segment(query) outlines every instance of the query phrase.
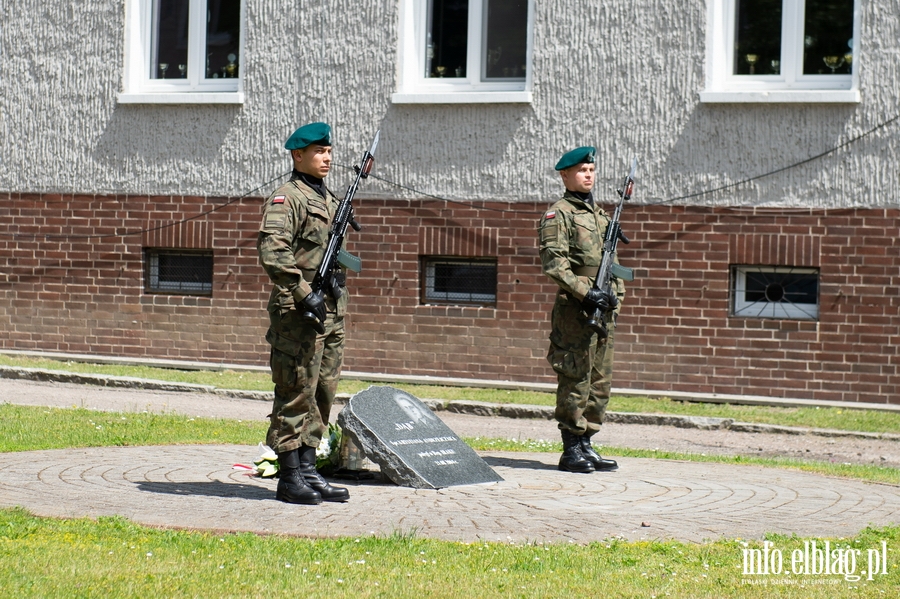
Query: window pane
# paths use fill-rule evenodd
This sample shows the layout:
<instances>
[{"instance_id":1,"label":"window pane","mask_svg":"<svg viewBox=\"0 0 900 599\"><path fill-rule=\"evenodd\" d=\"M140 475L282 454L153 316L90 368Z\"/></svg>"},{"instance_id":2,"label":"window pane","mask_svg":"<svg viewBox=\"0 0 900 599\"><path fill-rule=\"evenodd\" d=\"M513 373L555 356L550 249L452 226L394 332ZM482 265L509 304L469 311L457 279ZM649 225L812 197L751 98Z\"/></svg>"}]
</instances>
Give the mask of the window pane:
<instances>
[{"instance_id":1,"label":"window pane","mask_svg":"<svg viewBox=\"0 0 900 599\"><path fill-rule=\"evenodd\" d=\"M497 265L495 261L472 261L437 259L426 259L424 263L425 302L452 304L492 304L496 302L497 277Z\"/></svg>"},{"instance_id":2,"label":"window pane","mask_svg":"<svg viewBox=\"0 0 900 599\"><path fill-rule=\"evenodd\" d=\"M433 290L439 294L474 296L493 296L496 286L496 270L493 265L453 264L434 264Z\"/></svg>"},{"instance_id":3,"label":"window pane","mask_svg":"<svg viewBox=\"0 0 900 599\"><path fill-rule=\"evenodd\" d=\"M468 13L468 0L430 0L429 5L428 28L426 43L426 77L462 77L466 76Z\"/></svg>"},{"instance_id":4,"label":"window pane","mask_svg":"<svg viewBox=\"0 0 900 599\"><path fill-rule=\"evenodd\" d=\"M749 302L755 302L762 301L813 304L817 303L817 278L812 274L783 273L773 272L747 272L745 300Z\"/></svg>"},{"instance_id":5,"label":"window pane","mask_svg":"<svg viewBox=\"0 0 900 599\"><path fill-rule=\"evenodd\" d=\"M804 55L803 74L846 74L851 72L852 60L853 12L853 0L807 0L805 6L804 33Z\"/></svg>"},{"instance_id":6,"label":"window pane","mask_svg":"<svg viewBox=\"0 0 900 599\"><path fill-rule=\"evenodd\" d=\"M231 78L238 77L239 71L240 19L241 0L208 0L207 11L206 54L206 78Z\"/></svg>"},{"instance_id":7,"label":"window pane","mask_svg":"<svg viewBox=\"0 0 900 599\"><path fill-rule=\"evenodd\" d=\"M521 80L525 78L526 70L528 2L524 0L486 0L485 49L485 62L484 79L514 79Z\"/></svg>"},{"instance_id":8,"label":"window pane","mask_svg":"<svg viewBox=\"0 0 900 599\"><path fill-rule=\"evenodd\" d=\"M152 11L153 16L152 25L152 41L150 75L151 79L166 79L185 78L187 73L189 15L189 0L153 0Z\"/></svg>"},{"instance_id":9,"label":"window pane","mask_svg":"<svg viewBox=\"0 0 900 599\"><path fill-rule=\"evenodd\" d=\"M203 295L209 295L212 290L213 257L211 253L183 253L175 251L159 250L147 250L147 291Z\"/></svg>"},{"instance_id":10,"label":"window pane","mask_svg":"<svg viewBox=\"0 0 900 599\"><path fill-rule=\"evenodd\" d=\"M819 275L818 270L781 267L756 267L744 266L734 268L734 316L781 318L814 319L818 318Z\"/></svg>"},{"instance_id":11,"label":"window pane","mask_svg":"<svg viewBox=\"0 0 900 599\"><path fill-rule=\"evenodd\" d=\"M780 73L781 56L782 0L736 0L736 21L734 67L734 75L763 75Z\"/></svg>"}]
</instances>

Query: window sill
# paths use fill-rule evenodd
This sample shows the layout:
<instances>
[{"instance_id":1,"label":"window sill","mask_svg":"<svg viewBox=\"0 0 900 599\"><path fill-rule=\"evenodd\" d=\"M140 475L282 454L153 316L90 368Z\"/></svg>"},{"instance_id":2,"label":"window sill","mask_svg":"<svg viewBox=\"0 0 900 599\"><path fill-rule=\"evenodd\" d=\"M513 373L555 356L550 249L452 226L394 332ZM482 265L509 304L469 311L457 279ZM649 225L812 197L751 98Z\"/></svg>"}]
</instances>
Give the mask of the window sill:
<instances>
[{"instance_id":1,"label":"window sill","mask_svg":"<svg viewBox=\"0 0 900 599\"><path fill-rule=\"evenodd\" d=\"M238 91L236 92L163 92L131 93L125 92L118 94L118 104L244 104L244 92Z\"/></svg>"},{"instance_id":2,"label":"window sill","mask_svg":"<svg viewBox=\"0 0 900 599\"><path fill-rule=\"evenodd\" d=\"M495 319L497 310L495 306L459 305L437 304L420 304L415 307L415 316L430 316L444 318L452 317L477 318L486 318Z\"/></svg>"},{"instance_id":3,"label":"window sill","mask_svg":"<svg viewBox=\"0 0 900 599\"><path fill-rule=\"evenodd\" d=\"M850 90L767 90L701 91L699 95L701 103L858 103L862 100L858 89Z\"/></svg>"},{"instance_id":4,"label":"window sill","mask_svg":"<svg viewBox=\"0 0 900 599\"><path fill-rule=\"evenodd\" d=\"M449 92L400 92L392 94L391 98L392 104L482 104L505 103L519 103L530 104L532 100L532 91L477 91Z\"/></svg>"}]
</instances>

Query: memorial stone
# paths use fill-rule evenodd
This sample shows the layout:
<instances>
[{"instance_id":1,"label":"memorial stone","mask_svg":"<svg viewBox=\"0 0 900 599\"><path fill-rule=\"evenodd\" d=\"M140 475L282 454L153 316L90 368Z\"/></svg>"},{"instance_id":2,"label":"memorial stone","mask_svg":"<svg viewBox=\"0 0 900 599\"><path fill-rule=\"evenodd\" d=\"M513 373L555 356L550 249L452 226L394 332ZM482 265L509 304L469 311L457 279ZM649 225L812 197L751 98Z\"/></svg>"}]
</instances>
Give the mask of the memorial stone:
<instances>
[{"instance_id":1,"label":"memorial stone","mask_svg":"<svg viewBox=\"0 0 900 599\"><path fill-rule=\"evenodd\" d=\"M497 482L503 480L485 462L421 401L408 393L388 386L372 386L351 397L338 416L338 424L364 451L367 458L379 465L383 474L397 485L417 488L434 489L462 485Z\"/></svg>"}]
</instances>

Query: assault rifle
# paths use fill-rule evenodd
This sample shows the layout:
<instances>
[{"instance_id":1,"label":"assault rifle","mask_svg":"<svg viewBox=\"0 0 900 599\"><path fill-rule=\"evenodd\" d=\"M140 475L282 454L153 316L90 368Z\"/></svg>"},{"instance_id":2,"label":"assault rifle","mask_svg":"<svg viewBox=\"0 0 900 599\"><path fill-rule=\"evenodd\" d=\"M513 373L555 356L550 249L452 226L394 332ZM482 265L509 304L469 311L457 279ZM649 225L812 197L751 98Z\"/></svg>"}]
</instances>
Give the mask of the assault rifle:
<instances>
[{"instance_id":1,"label":"assault rifle","mask_svg":"<svg viewBox=\"0 0 900 599\"><path fill-rule=\"evenodd\" d=\"M380 130L377 131L369 149L364 153L359 166L354 165L356 176L354 182L349 186L343 199L340 203L334 217L325 254L311 284L312 292L323 296L327 290L336 301L342 294L341 283L335 275L338 264L355 272L361 272L361 260L342 248L348 224L356 231L360 231L361 227L354 218L352 201L361 180L368 177L374 162L374 155L380 136ZM302 316L306 320L310 321L319 334L325 334L324 324L312 311L305 311Z\"/></svg>"},{"instance_id":2,"label":"assault rifle","mask_svg":"<svg viewBox=\"0 0 900 599\"><path fill-rule=\"evenodd\" d=\"M633 270L615 263L616 250L618 241L629 244L630 240L622 233L619 222L624 203L631 198L638 160L634 157L629 174L625 178L621 189L616 190L621 198L615 209L614 214L607 228L605 236L601 263L593 287L615 298L615 291L612 287L612 276L628 281L634 281ZM588 315L587 325L602 338L608 337L608 324L606 320L606 314L598 308L594 308Z\"/></svg>"}]
</instances>

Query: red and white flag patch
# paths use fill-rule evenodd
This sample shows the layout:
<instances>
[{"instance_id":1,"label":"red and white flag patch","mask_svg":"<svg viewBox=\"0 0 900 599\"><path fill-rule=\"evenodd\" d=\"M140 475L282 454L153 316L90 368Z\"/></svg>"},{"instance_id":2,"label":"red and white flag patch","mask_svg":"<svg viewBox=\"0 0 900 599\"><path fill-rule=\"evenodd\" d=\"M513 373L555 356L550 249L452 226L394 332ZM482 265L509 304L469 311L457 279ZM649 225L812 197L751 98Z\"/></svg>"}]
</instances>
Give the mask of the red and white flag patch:
<instances>
[{"instance_id":1,"label":"red and white flag patch","mask_svg":"<svg viewBox=\"0 0 900 599\"><path fill-rule=\"evenodd\" d=\"M545 216L545 220L549 220L555 218L556 214L556 212L554 211L549 211L551 212L547 212Z\"/></svg>"},{"instance_id":2,"label":"red and white flag patch","mask_svg":"<svg viewBox=\"0 0 900 599\"><path fill-rule=\"evenodd\" d=\"M275 196L272 201L272 204L283 204L285 201L285 196L281 195L282 196Z\"/></svg>"}]
</instances>

